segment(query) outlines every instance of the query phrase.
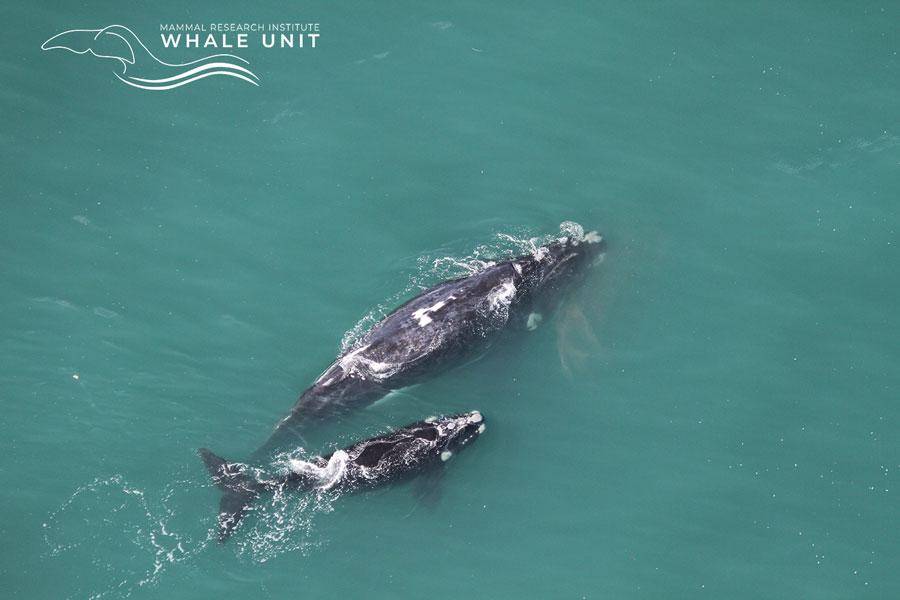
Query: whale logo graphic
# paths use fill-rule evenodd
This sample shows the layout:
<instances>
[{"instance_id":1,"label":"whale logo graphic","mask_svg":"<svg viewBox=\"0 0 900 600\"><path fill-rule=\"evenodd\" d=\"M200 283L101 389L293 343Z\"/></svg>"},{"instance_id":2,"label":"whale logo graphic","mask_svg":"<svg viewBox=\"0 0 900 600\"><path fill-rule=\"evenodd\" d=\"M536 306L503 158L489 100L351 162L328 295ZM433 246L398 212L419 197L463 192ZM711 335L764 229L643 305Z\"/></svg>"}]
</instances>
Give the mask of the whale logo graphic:
<instances>
[{"instance_id":1,"label":"whale logo graphic","mask_svg":"<svg viewBox=\"0 0 900 600\"><path fill-rule=\"evenodd\" d=\"M155 56L131 29L122 25L110 25L101 29L73 29L62 32L45 41L41 46L42 50L64 49L77 54L90 54L99 58L113 59L121 63L121 72L114 71L114 75L127 85L141 89L159 91L174 89L211 76L226 76L238 78L255 86L259 86L259 77L239 62L249 66L248 61L232 54L216 54L185 63L168 63ZM163 76L154 78L146 77L150 73Z\"/></svg>"}]
</instances>

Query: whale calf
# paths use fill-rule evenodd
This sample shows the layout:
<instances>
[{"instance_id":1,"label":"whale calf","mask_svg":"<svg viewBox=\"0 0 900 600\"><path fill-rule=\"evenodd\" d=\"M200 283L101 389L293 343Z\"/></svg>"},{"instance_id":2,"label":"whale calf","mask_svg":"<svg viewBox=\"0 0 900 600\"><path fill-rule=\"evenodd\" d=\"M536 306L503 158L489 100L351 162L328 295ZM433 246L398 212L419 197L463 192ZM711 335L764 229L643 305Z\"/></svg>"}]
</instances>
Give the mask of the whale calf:
<instances>
[{"instance_id":1,"label":"whale calf","mask_svg":"<svg viewBox=\"0 0 900 600\"><path fill-rule=\"evenodd\" d=\"M255 498L266 491L293 489L302 491L335 490L344 493L379 486L409 478L426 471L439 468L461 448L479 436L485 429L484 419L479 411L444 417L434 417L410 424L395 431L359 442L325 456L314 458L310 461L290 460L283 472L272 478L257 477L247 465L228 462L204 448L199 452L214 482L222 491L218 519L218 537L222 543L232 534Z\"/></svg>"},{"instance_id":2,"label":"whale calf","mask_svg":"<svg viewBox=\"0 0 900 600\"><path fill-rule=\"evenodd\" d=\"M504 330L513 327L532 330L542 322L541 312L549 308L566 288L605 253L605 240L596 232L585 233L572 223L568 233L536 248L531 253L498 262L468 276L440 283L406 302L381 320L330 365L300 397L288 415L281 420L269 438L251 457L251 461L264 462L286 445L293 444L310 424L370 405L391 392L417 383L478 354Z\"/></svg>"}]
</instances>

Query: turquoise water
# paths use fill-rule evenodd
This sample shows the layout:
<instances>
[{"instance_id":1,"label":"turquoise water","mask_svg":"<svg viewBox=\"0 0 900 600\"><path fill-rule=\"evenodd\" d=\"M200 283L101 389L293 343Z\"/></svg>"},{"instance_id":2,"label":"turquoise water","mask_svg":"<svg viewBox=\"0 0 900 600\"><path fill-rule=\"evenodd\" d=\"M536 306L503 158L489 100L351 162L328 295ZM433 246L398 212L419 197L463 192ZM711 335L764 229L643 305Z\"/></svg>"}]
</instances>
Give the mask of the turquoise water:
<instances>
[{"instance_id":1,"label":"turquoise water","mask_svg":"<svg viewBox=\"0 0 900 600\"><path fill-rule=\"evenodd\" d=\"M472 597L495 598L887 598L900 596L900 472L898 214L900 148L897 7L889 3L752 7L716 3L599 5L450 2L439 5L312 2L297 10L276 2L250 9L232 2L187 9L178 4L7 5L0 108L0 309L2 596L15 598ZM518 239L554 234L565 219L601 230L610 242L606 260L540 329L500 345L482 359L396 396L320 433L312 450L327 449L438 412L483 410L489 430L450 464L437 503L423 501L413 483L330 501L300 496L269 499L226 546L212 542L217 497L195 452L202 445L237 460L250 454L350 336L418 290L456 272L454 262L512 253ZM218 76L164 93L132 89L114 78L114 60L39 47L62 30L126 23L167 59L191 60L203 50L159 50L159 23L312 20L322 24L318 49L242 49L261 85Z\"/></svg>"}]
</instances>

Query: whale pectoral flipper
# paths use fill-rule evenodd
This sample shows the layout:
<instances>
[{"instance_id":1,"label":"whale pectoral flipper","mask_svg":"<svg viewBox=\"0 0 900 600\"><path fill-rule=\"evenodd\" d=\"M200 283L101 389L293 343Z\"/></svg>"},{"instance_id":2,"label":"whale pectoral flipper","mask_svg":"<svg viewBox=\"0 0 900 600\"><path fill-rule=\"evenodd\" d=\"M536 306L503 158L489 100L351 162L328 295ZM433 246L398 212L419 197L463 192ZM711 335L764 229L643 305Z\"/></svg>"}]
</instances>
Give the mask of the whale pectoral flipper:
<instances>
[{"instance_id":1,"label":"whale pectoral flipper","mask_svg":"<svg viewBox=\"0 0 900 600\"><path fill-rule=\"evenodd\" d=\"M430 470L415 480L413 486L413 495L415 499L429 509L436 509L443 495L443 483L446 471L442 463L438 468Z\"/></svg>"},{"instance_id":2,"label":"whale pectoral flipper","mask_svg":"<svg viewBox=\"0 0 900 600\"><path fill-rule=\"evenodd\" d=\"M543 315L537 312L533 312L528 315L527 319L526 326L529 331L533 331L539 327L543 320Z\"/></svg>"},{"instance_id":3,"label":"whale pectoral flipper","mask_svg":"<svg viewBox=\"0 0 900 600\"><path fill-rule=\"evenodd\" d=\"M234 531L254 500L259 494L263 486L251 476L246 473L244 465L230 463L205 448L201 448L198 452L216 486L222 490L223 494L220 500L218 520L219 527L218 538L220 542L224 542Z\"/></svg>"}]
</instances>

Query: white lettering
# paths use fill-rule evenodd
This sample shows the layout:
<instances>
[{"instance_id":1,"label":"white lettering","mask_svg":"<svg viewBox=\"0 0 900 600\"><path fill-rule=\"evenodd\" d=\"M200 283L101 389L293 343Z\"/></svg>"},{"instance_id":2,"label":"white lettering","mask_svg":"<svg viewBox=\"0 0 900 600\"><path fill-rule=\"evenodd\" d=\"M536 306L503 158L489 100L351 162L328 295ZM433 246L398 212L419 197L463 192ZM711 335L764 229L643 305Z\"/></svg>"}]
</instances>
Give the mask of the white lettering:
<instances>
[{"instance_id":1,"label":"white lettering","mask_svg":"<svg viewBox=\"0 0 900 600\"><path fill-rule=\"evenodd\" d=\"M181 34L174 35L170 33L171 34L161 34L162 42L164 48L172 47L177 48L180 42Z\"/></svg>"}]
</instances>

